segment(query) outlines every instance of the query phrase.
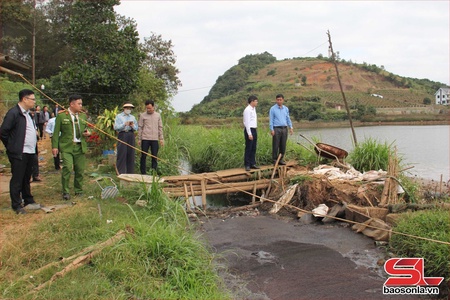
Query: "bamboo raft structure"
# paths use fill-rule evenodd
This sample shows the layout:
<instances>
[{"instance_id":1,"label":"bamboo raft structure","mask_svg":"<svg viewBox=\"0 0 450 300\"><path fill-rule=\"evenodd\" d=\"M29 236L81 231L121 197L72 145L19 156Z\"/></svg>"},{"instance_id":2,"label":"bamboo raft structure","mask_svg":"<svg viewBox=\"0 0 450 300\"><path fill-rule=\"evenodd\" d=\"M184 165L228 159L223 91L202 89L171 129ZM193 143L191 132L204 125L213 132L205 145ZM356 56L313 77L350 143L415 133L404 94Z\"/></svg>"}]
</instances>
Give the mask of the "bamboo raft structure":
<instances>
[{"instance_id":1,"label":"bamboo raft structure","mask_svg":"<svg viewBox=\"0 0 450 300\"><path fill-rule=\"evenodd\" d=\"M206 209L206 195L235 193L244 191L249 192L250 190L254 196L258 190L269 188L271 180L283 179L286 175L287 169L298 164L294 161L288 161L284 166L261 166L260 169L253 169L246 171L242 168L238 168L199 174L168 176L161 177L164 181L163 190L169 197L183 197L188 201L189 197L202 196L202 206ZM272 175L278 173L278 178L274 179ZM255 200L253 195L252 203Z\"/></svg>"}]
</instances>

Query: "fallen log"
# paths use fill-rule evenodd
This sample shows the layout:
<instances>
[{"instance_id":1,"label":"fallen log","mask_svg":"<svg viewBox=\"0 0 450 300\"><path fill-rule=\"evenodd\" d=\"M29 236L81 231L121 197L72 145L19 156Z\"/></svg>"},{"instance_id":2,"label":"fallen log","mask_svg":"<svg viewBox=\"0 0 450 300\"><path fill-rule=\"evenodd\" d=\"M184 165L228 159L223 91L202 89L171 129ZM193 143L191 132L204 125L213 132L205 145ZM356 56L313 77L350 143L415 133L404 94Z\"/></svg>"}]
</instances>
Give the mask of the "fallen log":
<instances>
[{"instance_id":1,"label":"fallen log","mask_svg":"<svg viewBox=\"0 0 450 300\"><path fill-rule=\"evenodd\" d=\"M69 272L78 268L90 262L91 258L93 257L106 247L113 245L124 238L127 232L128 231L120 230L112 237L105 241L88 247L79 252L78 253L67 258L64 258L57 262L53 262L40 268L31 274L36 274L53 266L66 262L73 260L71 263L62 270L56 273L47 281L34 288L33 292L39 291L52 283L59 278L64 276ZM30 275L26 275L27 279ZM25 276L20 278L23 279Z\"/></svg>"}]
</instances>

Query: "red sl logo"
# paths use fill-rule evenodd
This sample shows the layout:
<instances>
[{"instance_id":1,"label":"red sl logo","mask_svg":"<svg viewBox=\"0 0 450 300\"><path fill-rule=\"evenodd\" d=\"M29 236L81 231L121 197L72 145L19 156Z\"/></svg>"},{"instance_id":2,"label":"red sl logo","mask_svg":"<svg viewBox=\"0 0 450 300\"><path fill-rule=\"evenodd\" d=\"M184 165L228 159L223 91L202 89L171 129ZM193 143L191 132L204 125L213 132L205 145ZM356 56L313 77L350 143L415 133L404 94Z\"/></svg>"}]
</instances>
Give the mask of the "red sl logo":
<instances>
[{"instance_id":1,"label":"red sl logo","mask_svg":"<svg viewBox=\"0 0 450 300\"><path fill-rule=\"evenodd\" d=\"M393 287L396 286L437 286L443 281L444 277L424 277L424 258L391 258L385 262L384 268L387 274L396 277L391 277L386 280L384 285Z\"/></svg>"}]
</instances>

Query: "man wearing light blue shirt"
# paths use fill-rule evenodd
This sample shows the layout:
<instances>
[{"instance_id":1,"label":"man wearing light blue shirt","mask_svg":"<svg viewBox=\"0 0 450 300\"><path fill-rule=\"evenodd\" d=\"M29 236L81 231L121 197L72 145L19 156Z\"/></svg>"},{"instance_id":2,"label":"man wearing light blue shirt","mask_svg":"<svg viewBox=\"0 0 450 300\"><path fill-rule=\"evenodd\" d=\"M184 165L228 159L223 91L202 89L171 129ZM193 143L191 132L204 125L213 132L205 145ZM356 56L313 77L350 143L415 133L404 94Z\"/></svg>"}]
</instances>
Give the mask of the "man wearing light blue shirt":
<instances>
[{"instance_id":1,"label":"man wearing light blue shirt","mask_svg":"<svg viewBox=\"0 0 450 300\"><path fill-rule=\"evenodd\" d=\"M135 107L131 103L127 103L123 105L123 112L117 115L115 121L114 126L114 130L118 131L118 139L124 143L119 142L117 146L117 157L116 166L118 174L134 174L135 156L135 136L134 132L138 130L138 124L135 117L131 114L131 110Z\"/></svg>"},{"instance_id":2,"label":"man wearing light blue shirt","mask_svg":"<svg viewBox=\"0 0 450 300\"><path fill-rule=\"evenodd\" d=\"M278 165L284 165L286 164L283 159L286 151L286 146L288 135L288 127L290 130L290 134L293 134L293 128L291 120L289 114L289 109L283 105L284 97L281 93L276 96L276 104L272 106L269 112L269 124L272 137L272 156L274 164L275 164L280 154L281 157Z\"/></svg>"}]
</instances>

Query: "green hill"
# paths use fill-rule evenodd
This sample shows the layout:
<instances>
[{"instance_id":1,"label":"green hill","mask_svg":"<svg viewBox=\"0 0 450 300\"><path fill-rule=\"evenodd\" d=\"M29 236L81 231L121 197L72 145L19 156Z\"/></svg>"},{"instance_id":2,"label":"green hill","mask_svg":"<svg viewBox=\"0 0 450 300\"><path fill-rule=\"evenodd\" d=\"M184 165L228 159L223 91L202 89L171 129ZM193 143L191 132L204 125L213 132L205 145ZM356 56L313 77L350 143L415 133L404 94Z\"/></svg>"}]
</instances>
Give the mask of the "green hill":
<instances>
[{"instance_id":1,"label":"green hill","mask_svg":"<svg viewBox=\"0 0 450 300\"><path fill-rule=\"evenodd\" d=\"M241 59L238 64L232 67L219 77L207 96L187 114L191 116L203 116L217 118L241 116L247 97L251 94L257 95L259 100L258 109L259 114L267 114L270 106L274 104L276 94L280 93L284 94L286 103L299 119L316 114L312 119L345 119L345 107L334 65L329 59L321 57L315 58L299 58L287 59L279 61L268 52L262 54L248 55ZM376 65L358 64L341 60L338 64L341 81L348 104L354 110L362 109L361 116L368 112L383 111L388 111L392 109L421 110L432 110L434 101L434 92L445 84L428 80L402 77L391 73Z\"/></svg>"}]
</instances>

